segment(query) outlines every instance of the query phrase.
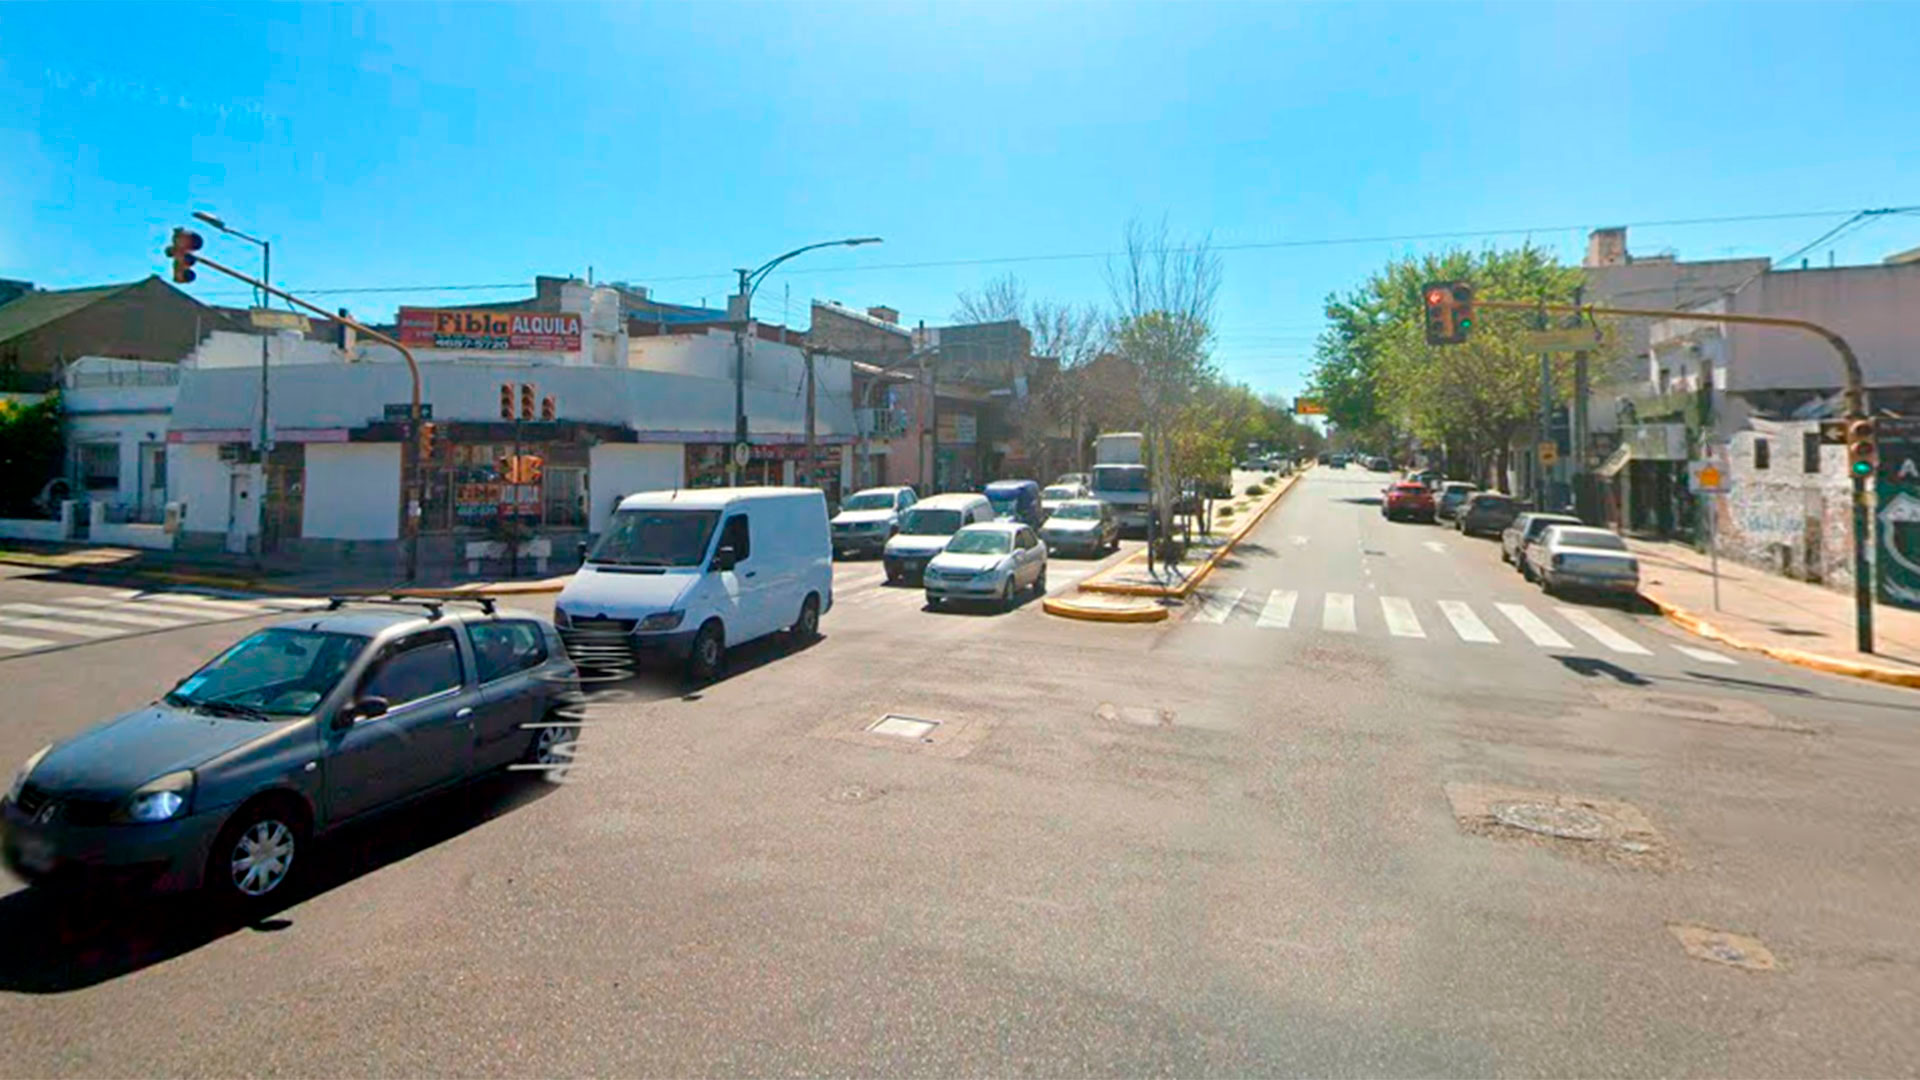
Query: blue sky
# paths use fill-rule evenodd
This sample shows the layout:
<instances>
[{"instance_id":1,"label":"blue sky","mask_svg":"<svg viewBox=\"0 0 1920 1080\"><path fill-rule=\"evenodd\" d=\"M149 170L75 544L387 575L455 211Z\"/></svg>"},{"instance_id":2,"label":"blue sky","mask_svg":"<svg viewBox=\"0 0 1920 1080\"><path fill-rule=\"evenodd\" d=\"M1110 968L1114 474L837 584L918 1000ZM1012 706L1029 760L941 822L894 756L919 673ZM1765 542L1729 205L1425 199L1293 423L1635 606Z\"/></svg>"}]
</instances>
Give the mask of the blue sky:
<instances>
[{"instance_id":1,"label":"blue sky","mask_svg":"<svg viewBox=\"0 0 1920 1080\"><path fill-rule=\"evenodd\" d=\"M910 320L944 321L958 292L1013 270L1036 297L1104 301L1103 258L1136 215L1227 245L1520 229L1576 261L1590 225L1920 204L1920 4L1295 5L685 4L611 6L0 5L0 274L54 287L133 278L162 269L166 230L202 208L275 242L275 280L308 289L530 282L535 273L579 273L652 285L663 299L719 302L735 268L817 239L876 233L885 245L805 256L763 288L756 312L777 318L787 295L799 325L809 297L895 306ZM1225 254L1218 357L1228 375L1281 394L1300 390L1323 299L1394 255L1528 237L1511 233L1483 239L1346 243L1232 251ZM1632 248L1698 258L1787 254L1845 216L1633 229ZM1876 222L1834 249L1841 264L1920 245L1920 214ZM527 291L330 293L325 302L384 320L398 303L475 302ZM232 288L203 274L195 294L234 303ZM252 250L216 239L209 250L247 264Z\"/></svg>"}]
</instances>

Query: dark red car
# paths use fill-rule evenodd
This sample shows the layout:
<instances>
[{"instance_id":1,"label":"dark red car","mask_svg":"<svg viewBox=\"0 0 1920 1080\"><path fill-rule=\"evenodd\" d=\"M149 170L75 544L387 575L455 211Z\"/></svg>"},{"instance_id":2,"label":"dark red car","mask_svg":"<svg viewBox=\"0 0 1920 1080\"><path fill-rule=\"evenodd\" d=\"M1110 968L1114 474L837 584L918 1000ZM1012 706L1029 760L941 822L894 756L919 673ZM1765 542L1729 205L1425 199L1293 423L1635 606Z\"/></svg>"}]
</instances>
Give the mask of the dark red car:
<instances>
[{"instance_id":1,"label":"dark red car","mask_svg":"<svg viewBox=\"0 0 1920 1080\"><path fill-rule=\"evenodd\" d=\"M1423 484L1407 482L1400 482L1391 486L1385 491L1382 503L1382 513L1388 520L1399 520L1409 518L1431 522L1435 521L1435 503L1432 491Z\"/></svg>"}]
</instances>

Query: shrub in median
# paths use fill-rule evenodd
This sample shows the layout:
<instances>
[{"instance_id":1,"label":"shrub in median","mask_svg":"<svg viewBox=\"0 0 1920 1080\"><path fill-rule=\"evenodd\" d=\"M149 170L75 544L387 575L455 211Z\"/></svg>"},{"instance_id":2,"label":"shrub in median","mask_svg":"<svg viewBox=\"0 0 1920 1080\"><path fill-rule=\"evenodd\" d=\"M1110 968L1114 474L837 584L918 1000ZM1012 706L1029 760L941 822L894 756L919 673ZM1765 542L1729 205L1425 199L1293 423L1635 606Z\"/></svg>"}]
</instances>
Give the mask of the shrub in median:
<instances>
[{"instance_id":1,"label":"shrub in median","mask_svg":"<svg viewBox=\"0 0 1920 1080\"><path fill-rule=\"evenodd\" d=\"M1265 494L1267 489L1263 484L1257 483L1249 486L1246 490L1246 495L1257 497Z\"/></svg>"}]
</instances>

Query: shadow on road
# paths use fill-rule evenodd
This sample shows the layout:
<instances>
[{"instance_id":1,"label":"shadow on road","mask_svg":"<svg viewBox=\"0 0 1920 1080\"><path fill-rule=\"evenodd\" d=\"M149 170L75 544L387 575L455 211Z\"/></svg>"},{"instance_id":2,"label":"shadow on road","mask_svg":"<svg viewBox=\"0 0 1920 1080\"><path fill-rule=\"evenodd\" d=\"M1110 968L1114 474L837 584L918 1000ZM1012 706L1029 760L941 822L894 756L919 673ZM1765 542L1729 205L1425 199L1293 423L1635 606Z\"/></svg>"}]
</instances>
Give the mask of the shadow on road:
<instances>
[{"instance_id":1,"label":"shadow on road","mask_svg":"<svg viewBox=\"0 0 1920 1080\"><path fill-rule=\"evenodd\" d=\"M1367 506L1379 506L1383 500L1378 495L1365 497L1341 497L1330 499L1330 501Z\"/></svg>"},{"instance_id":2,"label":"shadow on road","mask_svg":"<svg viewBox=\"0 0 1920 1080\"><path fill-rule=\"evenodd\" d=\"M1625 685L1643 686L1652 685L1651 681L1629 670L1609 662L1595 658L1576 656L1557 656L1553 658L1571 671L1588 678L1608 676Z\"/></svg>"},{"instance_id":3,"label":"shadow on road","mask_svg":"<svg viewBox=\"0 0 1920 1080\"><path fill-rule=\"evenodd\" d=\"M7 928L9 942L0 955L0 992L55 994L87 988L166 961L241 930L275 932L296 927L298 920L284 914L289 908L511 812L556 790L556 784L521 773L497 774L341 830L309 845L307 872L277 904L245 921L222 915L204 897L150 895L137 892L81 892L28 888L0 899L0 925Z\"/></svg>"}]
</instances>

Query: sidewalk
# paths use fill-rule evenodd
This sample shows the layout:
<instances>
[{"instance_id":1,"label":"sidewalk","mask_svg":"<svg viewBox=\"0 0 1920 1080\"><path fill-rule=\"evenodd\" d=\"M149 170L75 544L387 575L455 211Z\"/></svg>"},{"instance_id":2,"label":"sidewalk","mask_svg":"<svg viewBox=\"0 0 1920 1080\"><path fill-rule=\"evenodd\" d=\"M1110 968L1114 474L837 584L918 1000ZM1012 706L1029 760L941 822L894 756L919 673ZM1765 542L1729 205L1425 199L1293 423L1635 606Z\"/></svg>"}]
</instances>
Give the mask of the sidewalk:
<instances>
[{"instance_id":1,"label":"sidewalk","mask_svg":"<svg viewBox=\"0 0 1920 1080\"><path fill-rule=\"evenodd\" d=\"M1851 594L1782 577L1725 559L1720 560L1720 610L1714 610L1709 557L1682 544L1628 538L1627 542L1641 562L1642 594L1687 629L1795 662L1831 670L1846 666L1872 667L1909 676L1920 686L1920 613L1874 604L1875 654L1855 651L1854 601Z\"/></svg>"}]
</instances>

